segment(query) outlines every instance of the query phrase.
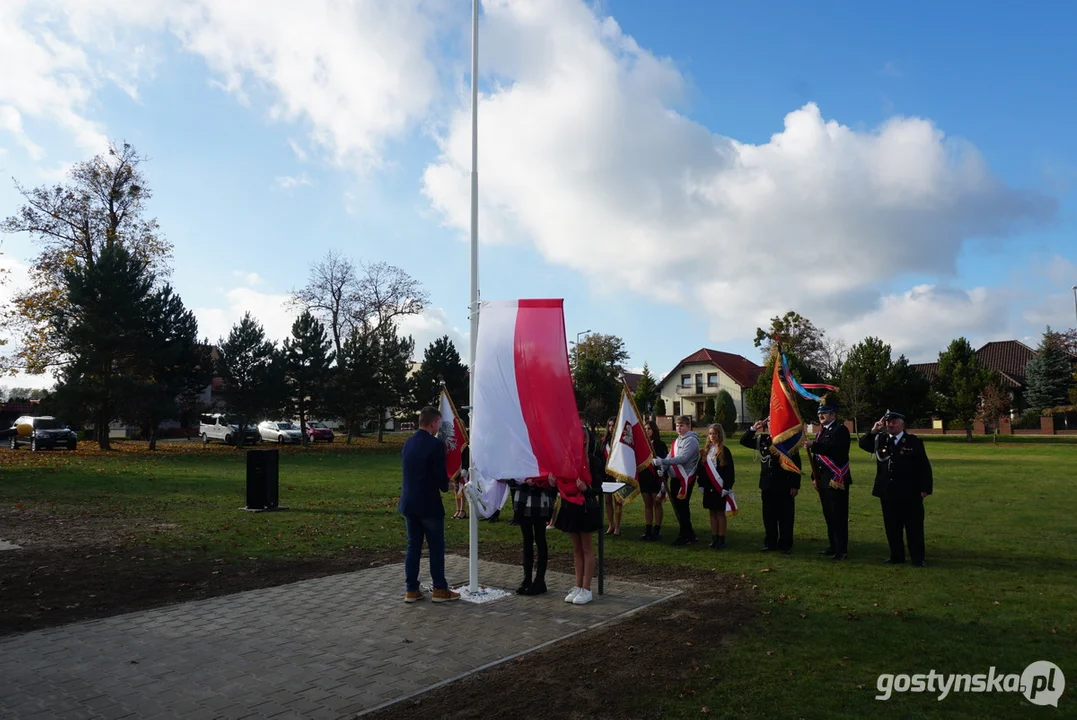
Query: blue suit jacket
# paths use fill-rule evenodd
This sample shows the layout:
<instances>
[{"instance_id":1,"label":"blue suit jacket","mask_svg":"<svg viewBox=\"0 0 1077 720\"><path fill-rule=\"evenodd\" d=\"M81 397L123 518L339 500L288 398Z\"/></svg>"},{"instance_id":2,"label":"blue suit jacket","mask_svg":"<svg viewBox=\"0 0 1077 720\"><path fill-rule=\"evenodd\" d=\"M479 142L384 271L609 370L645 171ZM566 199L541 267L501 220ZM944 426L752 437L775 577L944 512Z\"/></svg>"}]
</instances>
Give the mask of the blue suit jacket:
<instances>
[{"instance_id":1,"label":"blue suit jacket","mask_svg":"<svg viewBox=\"0 0 1077 720\"><path fill-rule=\"evenodd\" d=\"M446 469L445 447L442 441L421 428L413 434L405 443L402 452L402 467L403 475L401 495L398 507L399 514L421 517L443 517L445 513L440 493L448 491L449 481Z\"/></svg>"}]
</instances>

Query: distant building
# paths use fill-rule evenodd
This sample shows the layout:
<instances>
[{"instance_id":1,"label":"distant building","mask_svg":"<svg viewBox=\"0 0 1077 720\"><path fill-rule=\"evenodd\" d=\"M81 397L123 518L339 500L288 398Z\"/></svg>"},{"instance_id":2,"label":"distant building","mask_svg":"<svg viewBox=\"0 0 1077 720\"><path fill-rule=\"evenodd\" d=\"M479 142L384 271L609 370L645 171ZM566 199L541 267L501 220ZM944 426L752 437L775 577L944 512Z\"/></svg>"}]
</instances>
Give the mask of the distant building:
<instances>
[{"instance_id":1,"label":"distant building","mask_svg":"<svg viewBox=\"0 0 1077 720\"><path fill-rule=\"evenodd\" d=\"M1035 350L1017 340L988 342L975 353L981 366L996 373L1005 388L1011 392L1011 411L1014 416L1021 415L1027 408L1025 398L1027 387L1026 366L1037 355ZM938 362L911 364L929 380L933 382L937 376Z\"/></svg>"},{"instance_id":2,"label":"distant building","mask_svg":"<svg viewBox=\"0 0 1077 720\"><path fill-rule=\"evenodd\" d=\"M741 355L703 348L680 361L659 383L659 396L664 400L668 415L690 415L698 422L703 416L706 399L715 397L722 390L728 391L737 408L737 423L748 423L756 420L750 416L744 395L746 390L754 386L764 369Z\"/></svg>"}]
</instances>

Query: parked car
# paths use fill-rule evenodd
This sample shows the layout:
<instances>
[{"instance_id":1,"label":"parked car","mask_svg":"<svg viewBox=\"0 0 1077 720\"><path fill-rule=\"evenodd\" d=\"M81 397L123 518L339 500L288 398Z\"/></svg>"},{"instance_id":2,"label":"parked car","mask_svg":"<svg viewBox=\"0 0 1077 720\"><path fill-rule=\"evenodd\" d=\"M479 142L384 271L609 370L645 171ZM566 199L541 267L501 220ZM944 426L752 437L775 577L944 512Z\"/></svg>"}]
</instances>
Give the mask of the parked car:
<instances>
[{"instance_id":1,"label":"parked car","mask_svg":"<svg viewBox=\"0 0 1077 720\"><path fill-rule=\"evenodd\" d=\"M321 422L313 421L306 423L306 432L309 442L313 443L321 441L331 443L335 440L335 435L332 429Z\"/></svg>"},{"instance_id":2,"label":"parked car","mask_svg":"<svg viewBox=\"0 0 1077 720\"><path fill-rule=\"evenodd\" d=\"M77 434L67 426L54 417L50 416L22 416L17 419L12 427L27 424L31 425L33 429L30 435L23 437L14 434L10 439L10 447L13 451L20 444L28 444L32 451L62 447L74 451L77 447Z\"/></svg>"},{"instance_id":3,"label":"parked car","mask_svg":"<svg viewBox=\"0 0 1077 720\"><path fill-rule=\"evenodd\" d=\"M258 425L258 429L261 439L270 442L274 442L279 444L292 443L300 443L302 439L302 432L298 426L288 421L264 421Z\"/></svg>"},{"instance_id":4,"label":"parked car","mask_svg":"<svg viewBox=\"0 0 1077 720\"><path fill-rule=\"evenodd\" d=\"M219 413L202 415L200 426L200 436L203 444L207 444L210 440L218 440L227 444L235 444L236 437L239 433L239 427L237 423L232 423L226 415ZM249 425L243 431L244 444L254 444L260 442L261 438L257 428Z\"/></svg>"}]
</instances>

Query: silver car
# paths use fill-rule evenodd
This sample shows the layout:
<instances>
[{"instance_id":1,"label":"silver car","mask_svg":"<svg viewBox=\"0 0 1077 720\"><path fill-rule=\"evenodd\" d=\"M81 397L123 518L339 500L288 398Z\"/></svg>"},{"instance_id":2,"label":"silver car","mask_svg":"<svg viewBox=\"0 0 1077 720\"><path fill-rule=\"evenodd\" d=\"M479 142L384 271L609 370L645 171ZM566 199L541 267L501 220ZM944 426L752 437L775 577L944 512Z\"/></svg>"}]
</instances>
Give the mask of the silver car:
<instances>
[{"instance_id":1,"label":"silver car","mask_svg":"<svg viewBox=\"0 0 1077 720\"><path fill-rule=\"evenodd\" d=\"M259 434L262 440L268 442L275 442L279 444L292 443L300 443L302 440L302 432L298 426L288 421L264 421L258 425Z\"/></svg>"}]
</instances>

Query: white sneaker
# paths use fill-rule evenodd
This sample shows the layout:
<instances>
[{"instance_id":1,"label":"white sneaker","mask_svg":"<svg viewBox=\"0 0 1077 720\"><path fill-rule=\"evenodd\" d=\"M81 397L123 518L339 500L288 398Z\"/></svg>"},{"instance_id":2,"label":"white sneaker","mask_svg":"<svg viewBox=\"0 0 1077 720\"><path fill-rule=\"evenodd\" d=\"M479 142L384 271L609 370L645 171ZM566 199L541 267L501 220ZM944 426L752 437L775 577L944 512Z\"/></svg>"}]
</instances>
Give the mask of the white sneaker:
<instances>
[{"instance_id":1,"label":"white sneaker","mask_svg":"<svg viewBox=\"0 0 1077 720\"><path fill-rule=\"evenodd\" d=\"M593 600L592 591L585 589L581 589L571 602L574 604L582 605L589 603Z\"/></svg>"},{"instance_id":2,"label":"white sneaker","mask_svg":"<svg viewBox=\"0 0 1077 720\"><path fill-rule=\"evenodd\" d=\"M583 588L577 587L573 587L564 599L565 602L570 603L574 602L575 598L579 595Z\"/></svg>"}]
</instances>

